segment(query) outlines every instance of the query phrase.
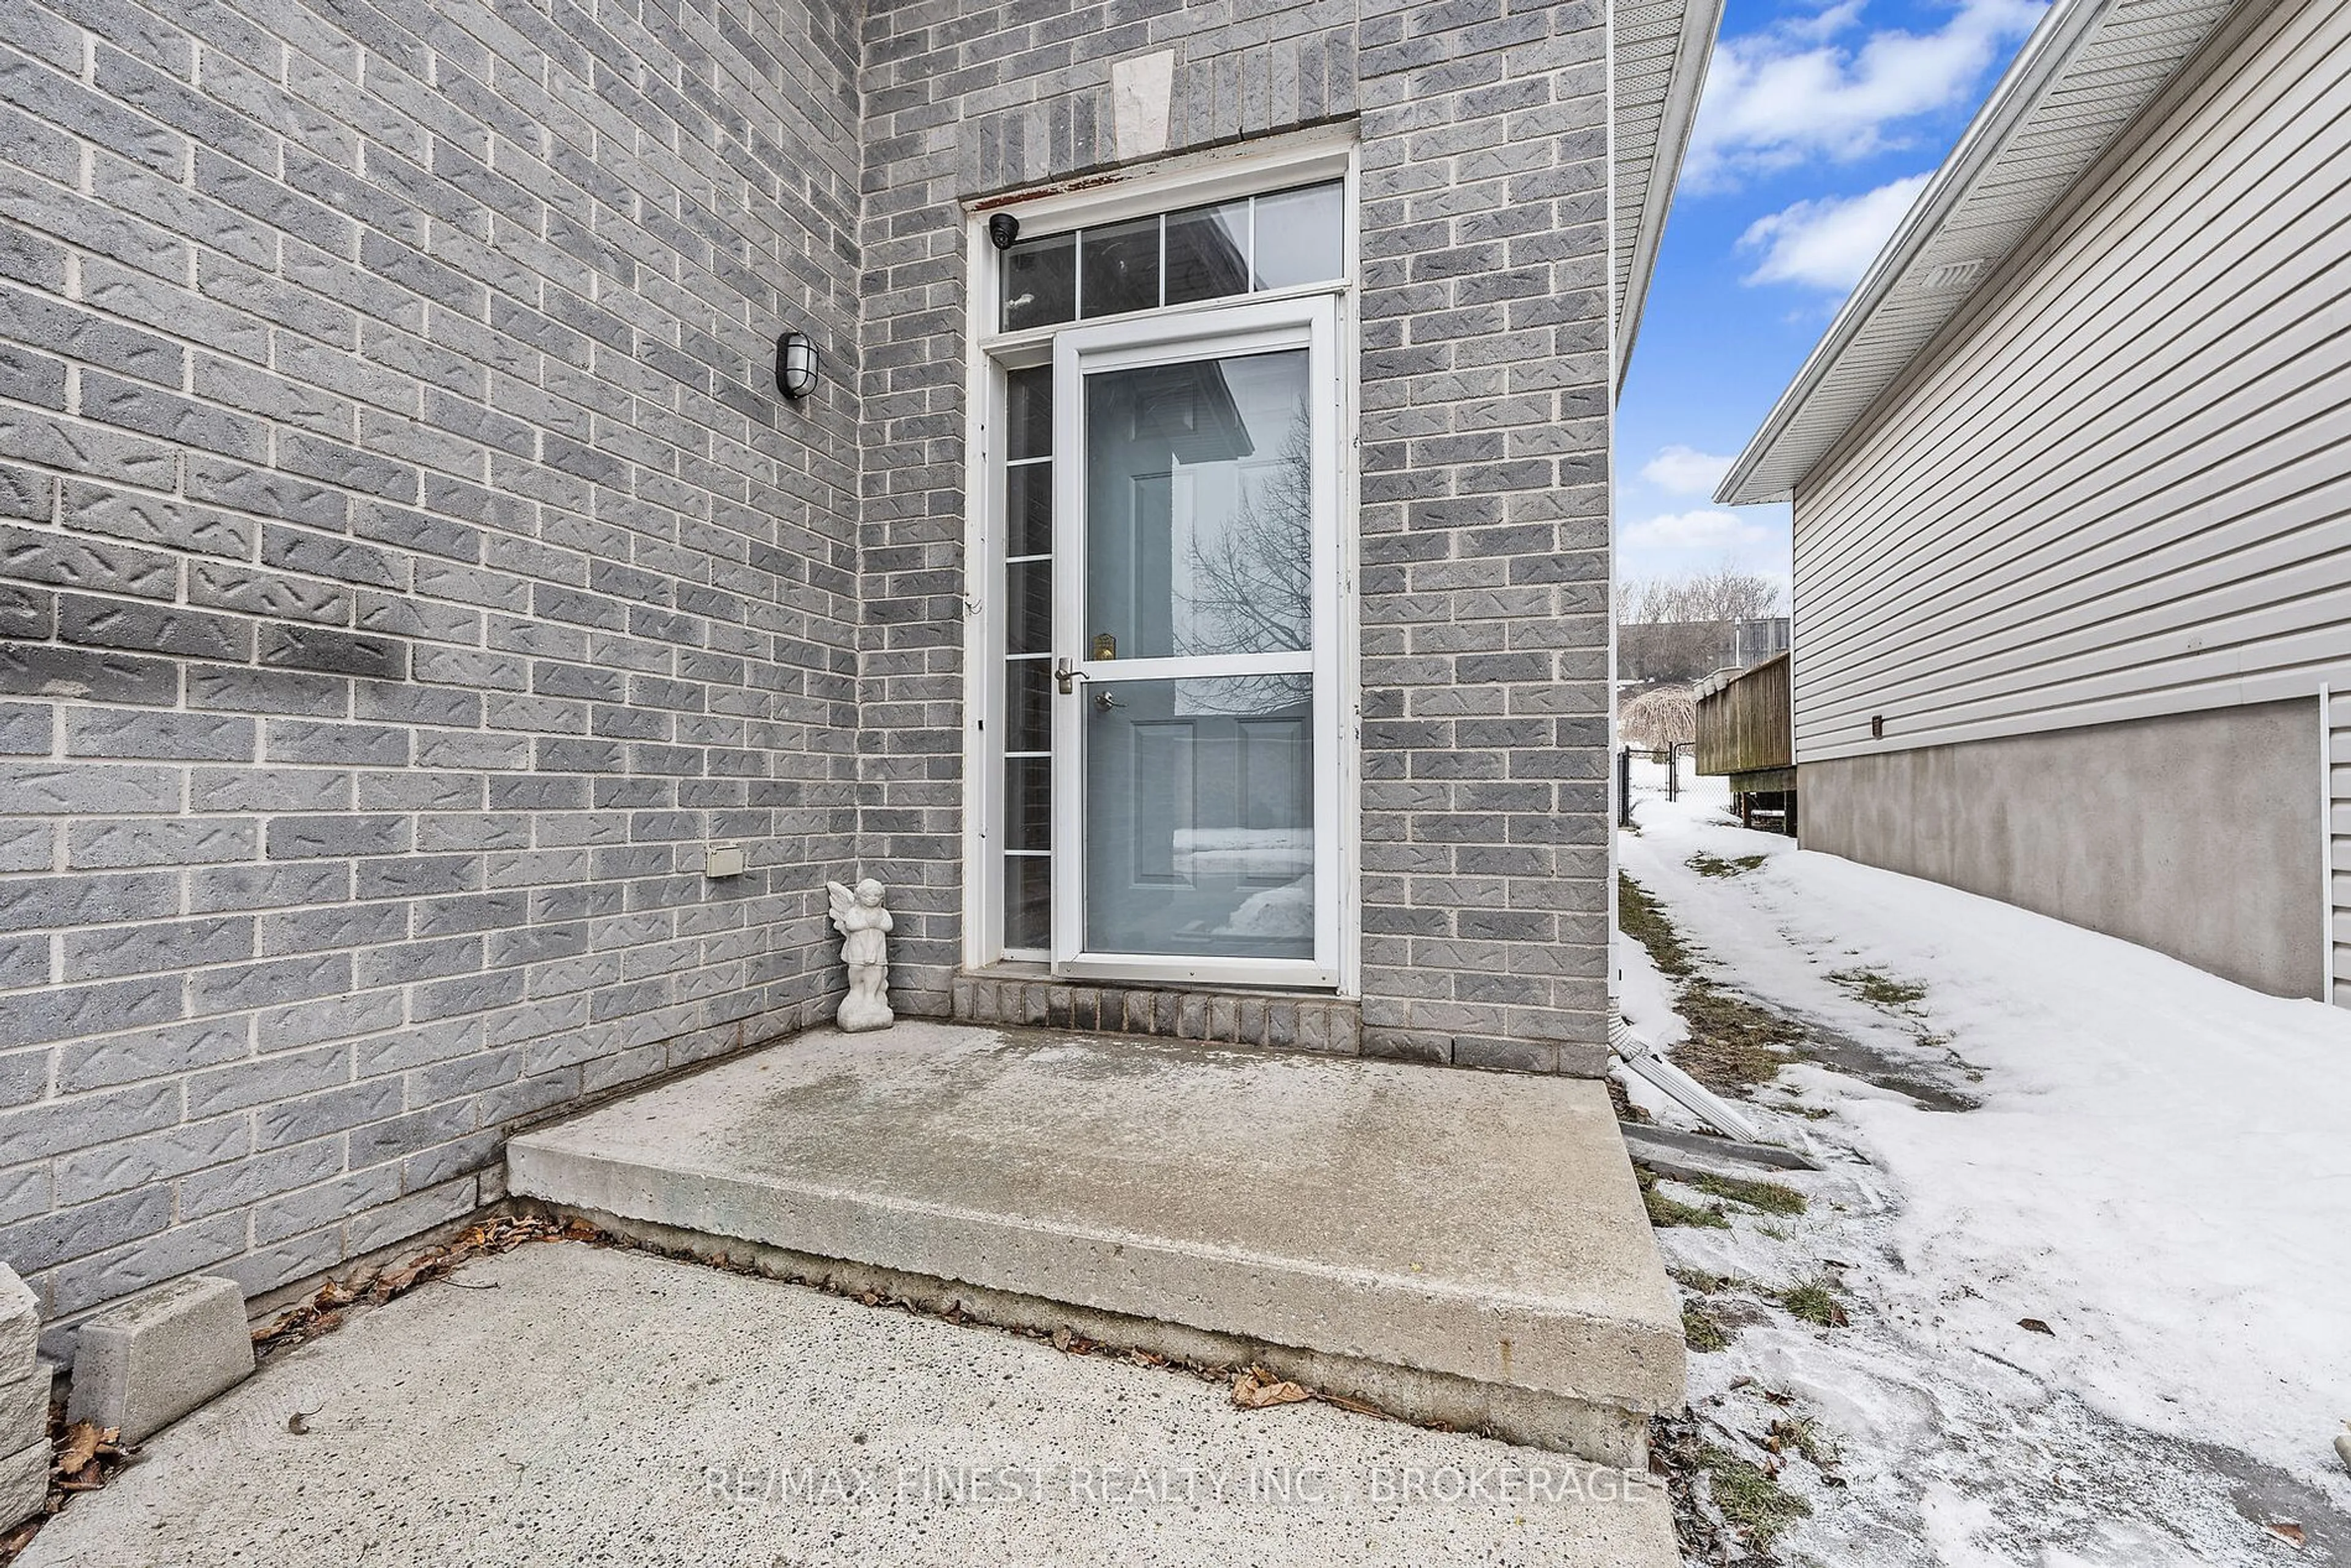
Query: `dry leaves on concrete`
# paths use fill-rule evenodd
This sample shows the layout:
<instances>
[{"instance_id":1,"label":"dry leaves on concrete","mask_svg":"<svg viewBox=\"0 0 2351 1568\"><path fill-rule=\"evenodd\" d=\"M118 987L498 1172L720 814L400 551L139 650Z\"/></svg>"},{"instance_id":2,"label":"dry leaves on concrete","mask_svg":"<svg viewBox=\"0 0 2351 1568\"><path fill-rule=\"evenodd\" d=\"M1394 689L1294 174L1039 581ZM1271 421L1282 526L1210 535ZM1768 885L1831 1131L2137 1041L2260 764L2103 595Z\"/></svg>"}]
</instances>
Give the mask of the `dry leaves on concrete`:
<instances>
[{"instance_id":1,"label":"dry leaves on concrete","mask_svg":"<svg viewBox=\"0 0 2351 1568\"><path fill-rule=\"evenodd\" d=\"M51 1402L49 1426L52 1458L47 1497L42 1511L0 1533L0 1568L13 1563L30 1544L47 1521L62 1511L74 1494L99 1490L124 1466L136 1458L137 1448L121 1444L118 1428L101 1428L89 1421L67 1423L62 1402Z\"/></svg>"},{"instance_id":2,"label":"dry leaves on concrete","mask_svg":"<svg viewBox=\"0 0 2351 1568\"><path fill-rule=\"evenodd\" d=\"M102 1428L86 1419L68 1426L52 1460L53 1484L67 1491L97 1490L104 1485L99 1457L120 1458L124 1451L119 1442L118 1428Z\"/></svg>"},{"instance_id":3,"label":"dry leaves on concrete","mask_svg":"<svg viewBox=\"0 0 2351 1568\"><path fill-rule=\"evenodd\" d=\"M1243 1409L1255 1410L1311 1400L1314 1395L1296 1382L1274 1379L1259 1368L1252 1366L1242 1372L1236 1379L1231 1395L1232 1405Z\"/></svg>"},{"instance_id":4,"label":"dry leaves on concrete","mask_svg":"<svg viewBox=\"0 0 2351 1568\"><path fill-rule=\"evenodd\" d=\"M500 1254L529 1242L560 1239L594 1240L601 1233L580 1220L563 1223L543 1218L498 1216L474 1223L448 1244L430 1248L408 1260L349 1282L328 1281L309 1299L288 1309L252 1333L257 1349L298 1342L340 1328L347 1308L360 1302L380 1305L427 1281L443 1278L474 1258Z\"/></svg>"}]
</instances>

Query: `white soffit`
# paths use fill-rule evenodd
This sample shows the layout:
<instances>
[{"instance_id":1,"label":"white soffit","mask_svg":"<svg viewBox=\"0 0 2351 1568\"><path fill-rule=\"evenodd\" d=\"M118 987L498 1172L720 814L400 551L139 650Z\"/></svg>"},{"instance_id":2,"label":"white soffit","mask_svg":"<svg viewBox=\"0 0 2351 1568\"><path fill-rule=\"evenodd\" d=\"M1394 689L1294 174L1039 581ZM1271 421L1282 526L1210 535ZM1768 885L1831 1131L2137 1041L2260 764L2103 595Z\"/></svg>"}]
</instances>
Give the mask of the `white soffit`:
<instances>
[{"instance_id":1,"label":"white soffit","mask_svg":"<svg viewBox=\"0 0 2351 1568\"><path fill-rule=\"evenodd\" d=\"M1613 10L1614 125L1613 129L1611 302L1617 327L1617 372L1620 382L1634 342L1677 174L1687 148L1724 0L1617 0Z\"/></svg>"},{"instance_id":2,"label":"white soffit","mask_svg":"<svg viewBox=\"0 0 2351 1568\"><path fill-rule=\"evenodd\" d=\"M2040 225L2139 111L2153 100L2231 11L2238 0L2058 0L1948 159L1929 183L1718 490L1718 503L1738 505L1783 500L1865 416L1977 289Z\"/></svg>"}]
</instances>

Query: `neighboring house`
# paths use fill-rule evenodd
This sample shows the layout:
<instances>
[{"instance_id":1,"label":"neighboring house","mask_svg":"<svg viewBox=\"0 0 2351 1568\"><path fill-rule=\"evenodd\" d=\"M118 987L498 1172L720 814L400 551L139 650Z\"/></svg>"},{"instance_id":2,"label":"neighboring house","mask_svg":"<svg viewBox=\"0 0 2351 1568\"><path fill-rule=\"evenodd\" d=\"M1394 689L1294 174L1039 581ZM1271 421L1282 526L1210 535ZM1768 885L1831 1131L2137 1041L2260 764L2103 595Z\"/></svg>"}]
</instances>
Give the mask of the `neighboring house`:
<instances>
[{"instance_id":1,"label":"neighboring house","mask_svg":"<svg viewBox=\"0 0 2351 1568\"><path fill-rule=\"evenodd\" d=\"M2270 992L2351 1001L2351 964L2333 936L2351 899L2351 343L2341 305L2351 278L2351 11L2331 0L2061 0L1862 283L1721 487L1725 503L1793 499L1795 743L1808 845L1985 893L2147 945Z\"/></svg>"},{"instance_id":2,"label":"neighboring house","mask_svg":"<svg viewBox=\"0 0 2351 1568\"><path fill-rule=\"evenodd\" d=\"M1642 684L1699 681L1723 671L1743 669L1788 649L1792 624L1787 616L1736 620L1626 622L1618 628L1618 680Z\"/></svg>"},{"instance_id":3,"label":"neighboring house","mask_svg":"<svg viewBox=\"0 0 2351 1568\"><path fill-rule=\"evenodd\" d=\"M1716 23L1716 1L1415 4L578 5L554 0L70 6L15 0L0 27L0 1249L61 1316L199 1267L266 1291L461 1215L496 1195L503 1135L531 1118L825 1020L842 984L823 883L862 873L890 886L893 1001L901 1012L1121 1029L1590 1075L1604 1061L1609 922L1611 413ZM812 392L780 395L776 342L794 331L819 355Z\"/></svg>"}]
</instances>

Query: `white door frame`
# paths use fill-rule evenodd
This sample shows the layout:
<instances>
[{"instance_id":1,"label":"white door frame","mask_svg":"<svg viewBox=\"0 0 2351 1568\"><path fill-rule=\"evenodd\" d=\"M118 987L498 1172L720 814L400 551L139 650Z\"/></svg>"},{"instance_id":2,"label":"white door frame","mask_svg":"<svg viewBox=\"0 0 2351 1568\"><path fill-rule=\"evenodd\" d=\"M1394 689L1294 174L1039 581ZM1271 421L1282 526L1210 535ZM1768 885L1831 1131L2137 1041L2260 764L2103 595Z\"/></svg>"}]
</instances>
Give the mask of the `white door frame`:
<instances>
[{"instance_id":1,"label":"white door frame","mask_svg":"<svg viewBox=\"0 0 2351 1568\"><path fill-rule=\"evenodd\" d=\"M1323 293L1066 328L1054 338L1054 656L1074 669L1069 691L1054 695L1052 969L1073 977L1325 988L1340 984L1345 875L1343 782L1353 771L1341 762L1353 731L1343 664L1341 428L1347 409L1335 298ZM1093 660L1084 629L1085 464L1083 376L1100 371L1303 348L1308 352L1312 484L1312 648L1309 653ZM1315 922L1314 958L1297 959L1088 953L1084 948L1084 706L1093 693L1125 681L1303 673L1313 677L1312 723Z\"/></svg>"}]
</instances>

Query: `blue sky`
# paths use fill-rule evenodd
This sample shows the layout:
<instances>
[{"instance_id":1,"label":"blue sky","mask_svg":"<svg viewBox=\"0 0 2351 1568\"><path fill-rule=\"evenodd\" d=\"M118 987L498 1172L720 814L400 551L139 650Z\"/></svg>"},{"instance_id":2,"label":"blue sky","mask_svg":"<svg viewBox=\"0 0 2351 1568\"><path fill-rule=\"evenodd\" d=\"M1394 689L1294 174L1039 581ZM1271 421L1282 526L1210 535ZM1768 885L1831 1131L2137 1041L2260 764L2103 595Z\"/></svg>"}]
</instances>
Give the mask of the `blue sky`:
<instances>
[{"instance_id":1,"label":"blue sky","mask_svg":"<svg viewBox=\"0 0 2351 1568\"><path fill-rule=\"evenodd\" d=\"M1710 494L1929 175L1945 156L2045 9L2043 0L1729 0L1619 410L1616 483L1620 580L1680 575L1729 563L1785 578L1789 549L1787 507L1718 508Z\"/></svg>"}]
</instances>

